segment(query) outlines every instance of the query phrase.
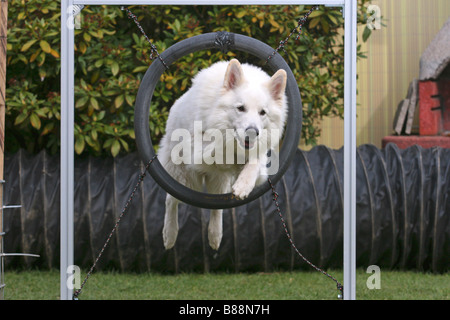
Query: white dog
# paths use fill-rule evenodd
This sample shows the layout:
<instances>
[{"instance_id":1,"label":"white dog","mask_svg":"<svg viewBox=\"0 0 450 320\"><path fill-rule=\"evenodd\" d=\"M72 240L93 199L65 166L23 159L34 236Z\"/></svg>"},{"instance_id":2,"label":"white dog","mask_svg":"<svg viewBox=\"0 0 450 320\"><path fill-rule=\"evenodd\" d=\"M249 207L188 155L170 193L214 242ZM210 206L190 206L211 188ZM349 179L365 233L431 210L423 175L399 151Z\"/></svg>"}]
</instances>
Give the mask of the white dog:
<instances>
[{"instance_id":1,"label":"white dog","mask_svg":"<svg viewBox=\"0 0 450 320\"><path fill-rule=\"evenodd\" d=\"M161 163L170 175L179 182L192 189L202 191L204 185L208 193L222 194L231 192L238 198L245 199L257 184L264 182L267 177L267 151L278 146L287 114L287 105L285 93L287 77L286 72L280 69L271 77L259 68L248 64L241 64L234 58L229 62L218 62L197 74L190 89L174 103L170 111L166 127L166 133L161 141L158 156ZM166 200L166 208L163 232L164 247L168 250L174 246L178 232L178 200L168 193ZM209 245L215 250L219 248L222 237L222 210L212 210L208 228Z\"/></svg>"}]
</instances>

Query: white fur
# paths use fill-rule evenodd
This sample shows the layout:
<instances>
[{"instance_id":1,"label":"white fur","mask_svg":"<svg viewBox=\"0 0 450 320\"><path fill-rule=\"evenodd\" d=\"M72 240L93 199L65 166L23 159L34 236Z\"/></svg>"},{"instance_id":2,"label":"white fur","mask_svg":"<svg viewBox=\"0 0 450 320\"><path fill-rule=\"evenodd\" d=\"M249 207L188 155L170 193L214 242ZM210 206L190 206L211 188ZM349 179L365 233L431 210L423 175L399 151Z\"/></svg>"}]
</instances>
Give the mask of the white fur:
<instances>
[{"instance_id":1,"label":"white fur","mask_svg":"<svg viewBox=\"0 0 450 320\"><path fill-rule=\"evenodd\" d=\"M287 106L285 94L286 74L284 70L280 70L271 77L259 68L248 64L241 64L234 59L229 62L218 62L198 73L193 80L192 87L174 103L170 111L166 127L166 135L161 139L158 155L160 161L169 174L182 184L200 192L205 184L207 192L218 194L233 192L236 197L243 199L247 197L256 185L265 181L266 176L267 150L276 147L280 141L271 141L270 135L266 133L273 129L283 130L287 111ZM168 193L166 200L166 208L163 232L164 248L169 249L174 246L178 232L178 200ZM181 144L179 140L173 141L173 135L176 129L184 129L192 138L190 160L174 165L172 150ZM208 232L210 246L215 250L219 248L222 237L222 210L211 210ZM209 140L206 133L201 145L203 160L201 164L194 164L198 155L194 151L194 125L196 121L201 124L202 133L218 128L222 138L215 137ZM226 148L234 148L236 153L239 147L245 154L245 163L225 163ZM244 133L247 128L254 128L260 132L259 137L251 136L246 149ZM211 163L206 160L223 158L223 164ZM235 134L225 134L227 129ZM243 105L245 110L238 110ZM251 150L259 150L252 154ZM266 114L260 114L263 109ZM223 141L223 145L218 143Z\"/></svg>"}]
</instances>

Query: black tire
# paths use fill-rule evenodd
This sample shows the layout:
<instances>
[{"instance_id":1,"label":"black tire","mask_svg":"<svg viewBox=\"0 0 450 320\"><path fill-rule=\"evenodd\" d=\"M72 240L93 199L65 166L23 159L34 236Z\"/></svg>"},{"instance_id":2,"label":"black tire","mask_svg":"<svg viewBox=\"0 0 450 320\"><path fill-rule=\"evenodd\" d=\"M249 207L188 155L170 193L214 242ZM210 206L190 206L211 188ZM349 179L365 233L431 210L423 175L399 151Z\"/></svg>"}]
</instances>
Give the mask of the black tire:
<instances>
[{"instance_id":1,"label":"black tire","mask_svg":"<svg viewBox=\"0 0 450 320\"><path fill-rule=\"evenodd\" d=\"M219 32L199 35L180 41L167 49L150 65L143 78L137 94L135 108L135 130L137 147L141 158L146 165L156 154L151 141L149 126L149 109L155 87L164 71L175 61L190 53L204 50L217 49L224 51L235 50L245 52L265 61L270 56L267 66L274 72L283 68L287 73L287 82L286 93L288 100L288 114L285 133L279 156L280 161L277 173L269 177L274 185L281 178L287 169L297 149L301 133L302 117L302 103L297 83L293 74L286 62L278 53L273 54L275 50L263 42L247 36L225 32ZM257 186L246 199L236 199L233 194L212 194L199 192L186 187L171 177L156 158L148 170L158 184L167 192L184 202L198 207L212 209L223 209L235 207L255 200L270 189L269 183Z\"/></svg>"}]
</instances>

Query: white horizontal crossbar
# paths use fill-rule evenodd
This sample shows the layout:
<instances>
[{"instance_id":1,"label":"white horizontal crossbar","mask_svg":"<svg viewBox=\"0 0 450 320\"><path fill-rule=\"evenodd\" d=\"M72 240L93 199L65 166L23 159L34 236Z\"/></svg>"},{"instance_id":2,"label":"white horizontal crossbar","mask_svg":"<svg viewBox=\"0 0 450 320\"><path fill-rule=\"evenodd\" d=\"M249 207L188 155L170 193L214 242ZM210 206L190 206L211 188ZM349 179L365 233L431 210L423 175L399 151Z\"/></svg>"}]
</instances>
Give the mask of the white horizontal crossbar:
<instances>
[{"instance_id":1,"label":"white horizontal crossbar","mask_svg":"<svg viewBox=\"0 0 450 320\"><path fill-rule=\"evenodd\" d=\"M221 0L217 1L211 0L73 0L74 5L80 4L83 5L316 5L339 6L343 6L346 0L319 0L315 1L307 0L276 0L272 1L262 0L226 0L228 1Z\"/></svg>"}]
</instances>

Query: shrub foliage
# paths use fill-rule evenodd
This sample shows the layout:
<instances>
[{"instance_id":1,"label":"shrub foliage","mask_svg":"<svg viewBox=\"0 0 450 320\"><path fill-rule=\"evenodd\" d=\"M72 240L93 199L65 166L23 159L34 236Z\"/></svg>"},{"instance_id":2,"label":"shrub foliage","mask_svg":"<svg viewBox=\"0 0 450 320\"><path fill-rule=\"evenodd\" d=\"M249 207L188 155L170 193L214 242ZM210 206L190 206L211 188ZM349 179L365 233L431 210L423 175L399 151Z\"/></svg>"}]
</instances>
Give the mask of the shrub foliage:
<instances>
[{"instance_id":1,"label":"shrub foliage","mask_svg":"<svg viewBox=\"0 0 450 320\"><path fill-rule=\"evenodd\" d=\"M75 22L75 116L75 150L77 154L109 155L115 156L121 152L128 152L135 149L133 123L133 110L137 91L144 73L152 61L150 46L132 20L117 6L86 6ZM44 149L54 153L59 151L60 113L60 37L61 19L59 2L48 0L34 1L12 0L9 5L7 71L6 151L24 148L31 152L37 152ZM322 6L313 12L298 39L295 34L287 43L285 52L280 52L292 69L299 85L303 104L303 125L302 140L308 144L314 144L320 133L318 123L323 116L343 116L343 94L344 60L342 35L343 19L339 9ZM147 34L160 52L179 41L198 34L223 30L247 35L259 39L275 48L287 36L310 7L300 6L131 6ZM170 105L189 87L191 77L199 70L218 60L235 56L242 61L259 62L240 53L227 53L206 51L187 56L180 60L165 73L155 91L151 108L150 125L153 141L156 145L162 136ZM359 1L359 24L365 24L365 8L369 0ZM365 41L369 34L365 33Z\"/></svg>"}]
</instances>

